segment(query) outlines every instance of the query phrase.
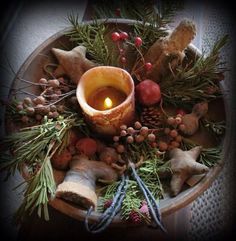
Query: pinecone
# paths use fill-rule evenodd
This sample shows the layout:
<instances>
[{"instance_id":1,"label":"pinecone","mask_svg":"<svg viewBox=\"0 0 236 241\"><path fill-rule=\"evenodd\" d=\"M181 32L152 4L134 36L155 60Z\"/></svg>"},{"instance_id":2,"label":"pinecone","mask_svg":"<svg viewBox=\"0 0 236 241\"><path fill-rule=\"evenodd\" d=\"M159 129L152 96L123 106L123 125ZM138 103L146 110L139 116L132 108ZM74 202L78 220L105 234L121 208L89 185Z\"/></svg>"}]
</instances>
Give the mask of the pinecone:
<instances>
[{"instance_id":1,"label":"pinecone","mask_svg":"<svg viewBox=\"0 0 236 241\"><path fill-rule=\"evenodd\" d=\"M155 107L145 107L142 111L140 116L140 120L143 126L146 126L150 128L159 128L157 127L161 124L160 119L161 113L159 109Z\"/></svg>"},{"instance_id":2,"label":"pinecone","mask_svg":"<svg viewBox=\"0 0 236 241\"><path fill-rule=\"evenodd\" d=\"M129 219L132 223L136 224L140 224L142 221L142 219L138 212L134 210L132 210L129 215Z\"/></svg>"}]
</instances>

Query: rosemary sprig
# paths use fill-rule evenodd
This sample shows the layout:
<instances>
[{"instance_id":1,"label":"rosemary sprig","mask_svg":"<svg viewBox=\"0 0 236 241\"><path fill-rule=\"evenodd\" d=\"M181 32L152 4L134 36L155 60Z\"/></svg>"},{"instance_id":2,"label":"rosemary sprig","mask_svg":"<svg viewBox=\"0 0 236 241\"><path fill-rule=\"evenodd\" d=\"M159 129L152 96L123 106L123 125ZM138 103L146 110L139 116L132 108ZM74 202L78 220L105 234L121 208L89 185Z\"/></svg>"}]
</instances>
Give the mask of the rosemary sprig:
<instances>
[{"instance_id":1,"label":"rosemary sprig","mask_svg":"<svg viewBox=\"0 0 236 241\"><path fill-rule=\"evenodd\" d=\"M106 44L105 37L107 30L107 28L104 23L94 20L93 24L85 24L79 23L78 18L79 17L72 14L68 16L68 20L72 26L72 28L66 35L70 37L70 41L74 42L76 45L80 45L80 44L86 47L87 51L87 52L93 60L95 62L98 64L105 65L110 65L111 58L110 53Z\"/></svg>"},{"instance_id":2,"label":"rosemary sprig","mask_svg":"<svg viewBox=\"0 0 236 241\"><path fill-rule=\"evenodd\" d=\"M77 114L71 113L66 117L59 116L58 120L54 120L45 118L43 123L39 125L23 128L18 132L6 137L3 143L10 150L11 158L6 158L1 163L0 169L5 170L10 174L14 174L17 169L22 173L24 173L24 167L28 167L29 177L27 181L27 187L24 194L24 199L22 204L17 212L15 218L18 223L22 217L27 214L31 214L38 207L38 214L40 217L43 208L45 218L48 219L47 201L53 196L55 191L55 183L50 160L54 153L64 147L65 143L64 143L67 139L68 132L73 126L84 127L83 119L79 118Z\"/></svg>"},{"instance_id":3,"label":"rosemary sprig","mask_svg":"<svg viewBox=\"0 0 236 241\"><path fill-rule=\"evenodd\" d=\"M188 65L182 65L177 68L175 72L172 71L168 76L166 75L160 82L163 98L166 103L170 103L176 105L186 103L192 104L201 101L211 100L222 96L220 91L211 94L207 93L207 88L214 88L219 89L219 84L217 80L219 79L219 74L225 72L224 62L220 62L220 51L227 42L228 36L226 35L217 41L214 45L211 51L207 57L201 56L193 61L192 66Z\"/></svg>"}]
</instances>

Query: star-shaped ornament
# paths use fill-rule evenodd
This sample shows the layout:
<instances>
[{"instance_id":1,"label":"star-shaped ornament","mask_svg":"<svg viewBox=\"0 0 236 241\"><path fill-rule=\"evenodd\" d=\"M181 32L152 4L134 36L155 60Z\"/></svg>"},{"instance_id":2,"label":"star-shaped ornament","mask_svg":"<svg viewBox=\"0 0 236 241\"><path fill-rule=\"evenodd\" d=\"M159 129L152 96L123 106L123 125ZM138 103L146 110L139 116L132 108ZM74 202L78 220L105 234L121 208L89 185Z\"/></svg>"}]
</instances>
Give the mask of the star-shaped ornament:
<instances>
[{"instance_id":1,"label":"star-shaped ornament","mask_svg":"<svg viewBox=\"0 0 236 241\"><path fill-rule=\"evenodd\" d=\"M83 46L78 46L69 51L62 50L57 48L52 48L52 52L58 60L59 64L57 68L54 73L56 77L59 77L65 75L69 76L72 81L77 85L79 81L83 73L84 73L89 69L96 66L95 65L92 61L91 61L86 58L86 48Z\"/></svg>"},{"instance_id":2,"label":"star-shaped ornament","mask_svg":"<svg viewBox=\"0 0 236 241\"><path fill-rule=\"evenodd\" d=\"M172 177L170 185L173 196L176 196L181 190L183 185L188 179L194 175L201 174L205 173L209 171L208 167L196 161L201 152L202 148L201 146L197 146L187 151L184 151L178 148L176 148L170 151L170 161L172 173Z\"/></svg>"}]
</instances>

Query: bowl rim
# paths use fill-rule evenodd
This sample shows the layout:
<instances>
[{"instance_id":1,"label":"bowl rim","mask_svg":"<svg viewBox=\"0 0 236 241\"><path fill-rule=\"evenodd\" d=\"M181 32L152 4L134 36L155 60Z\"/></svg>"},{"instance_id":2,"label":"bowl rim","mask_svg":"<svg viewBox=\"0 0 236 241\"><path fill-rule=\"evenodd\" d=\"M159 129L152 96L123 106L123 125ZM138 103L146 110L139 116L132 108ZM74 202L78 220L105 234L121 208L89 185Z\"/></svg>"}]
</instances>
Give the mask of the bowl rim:
<instances>
[{"instance_id":1,"label":"bowl rim","mask_svg":"<svg viewBox=\"0 0 236 241\"><path fill-rule=\"evenodd\" d=\"M216 166L210 169L210 170L196 185L185 190L181 192L181 199L179 194L175 197L171 197L171 202L165 203L166 199L159 200L160 210L163 217L167 216L186 206L192 202L204 192L213 182L223 168L225 155ZM72 29L70 27L66 27L51 36L39 45L28 57L21 66L18 71L12 83L11 89L15 85L18 76L22 76L36 56L36 53L42 52L46 47L59 39L65 35L65 33ZM78 207L72 205L65 201L58 198L53 198L55 199L49 201L49 205L59 211L71 217L80 221L84 221L87 211L83 210ZM100 19L96 20L98 23L103 22L107 24L117 23L118 24L126 24L131 25L140 21L129 19L120 19L108 18L106 19ZM121 219L119 214L114 217L111 226L119 226L123 224L133 226L137 226L134 224L128 223ZM194 45L191 42L188 46L188 48L198 55L202 55L202 52ZM94 222L98 220L100 214L96 212L92 212L91 216L89 218L89 222ZM92 20L80 22L83 24L91 24L95 21ZM224 99L224 105L226 104ZM225 143L226 136L224 140ZM10 92L9 95L10 98Z\"/></svg>"}]
</instances>

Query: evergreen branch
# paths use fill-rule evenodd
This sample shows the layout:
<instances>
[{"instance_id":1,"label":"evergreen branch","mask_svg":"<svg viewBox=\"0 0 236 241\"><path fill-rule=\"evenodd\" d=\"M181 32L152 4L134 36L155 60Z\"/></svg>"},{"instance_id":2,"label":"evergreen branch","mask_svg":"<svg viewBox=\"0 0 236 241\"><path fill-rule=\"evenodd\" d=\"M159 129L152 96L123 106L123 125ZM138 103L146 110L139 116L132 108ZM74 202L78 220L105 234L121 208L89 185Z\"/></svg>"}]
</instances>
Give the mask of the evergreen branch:
<instances>
[{"instance_id":1,"label":"evergreen branch","mask_svg":"<svg viewBox=\"0 0 236 241\"><path fill-rule=\"evenodd\" d=\"M55 183L50 159L58 149L62 148L65 144L67 134L70 129L75 126L79 127L79 128L84 126L83 120L78 118L77 114L71 113L66 118L61 116L55 121L45 118L43 123L40 125L24 128L18 132L6 137L3 144L6 145L12 156L7 155L1 162L0 170L6 170L8 175L10 174L14 174L17 169L23 174L25 164L28 169L29 178L27 181L27 187L24 195L24 199L22 204L15 215L16 222L19 222L24 216L32 213L37 207L39 217L43 209L45 219L48 219L47 201L55 194Z\"/></svg>"},{"instance_id":2,"label":"evergreen branch","mask_svg":"<svg viewBox=\"0 0 236 241\"><path fill-rule=\"evenodd\" d=\"M79 23L78 18L78 16L74 16L72 14L68 16L68 20L72 26L72 30L71 30L65 34L70 37L70 41L74 42L77 45L82 45L87 48L87 52L94 61L98 64L105 65L109 65L111 60L110 54L108 50L108 48L106 44L105 37L107 30L107 28L104 23L98 23L95 19L93 23L94 24L85 24Z\"/></svg>"},{"instance_id":3,"label":"evergreen branch","mask_svg":"<svg viewBox=\"0 0 236 241\"><path fill-rule=\"evenodd\" d=\"M176 105L183 103L189 103L191 104L202 101L209 101L216 98L222 97L219 86L219 75L226 71L225 67L222 66L226 63L221 62L219 57L220 51L227 41L228 37L227 35L217 41L214 45L211 51L207 57L201 56L193 61L192 66L188 65L184 65L178 66L175 72L170 72L168 76L166 75L160 82L163 98L166 103L170 103ZM213 89L216 90L212 93L209 93L209 89Z\"/></svg>"}]
</instances>

